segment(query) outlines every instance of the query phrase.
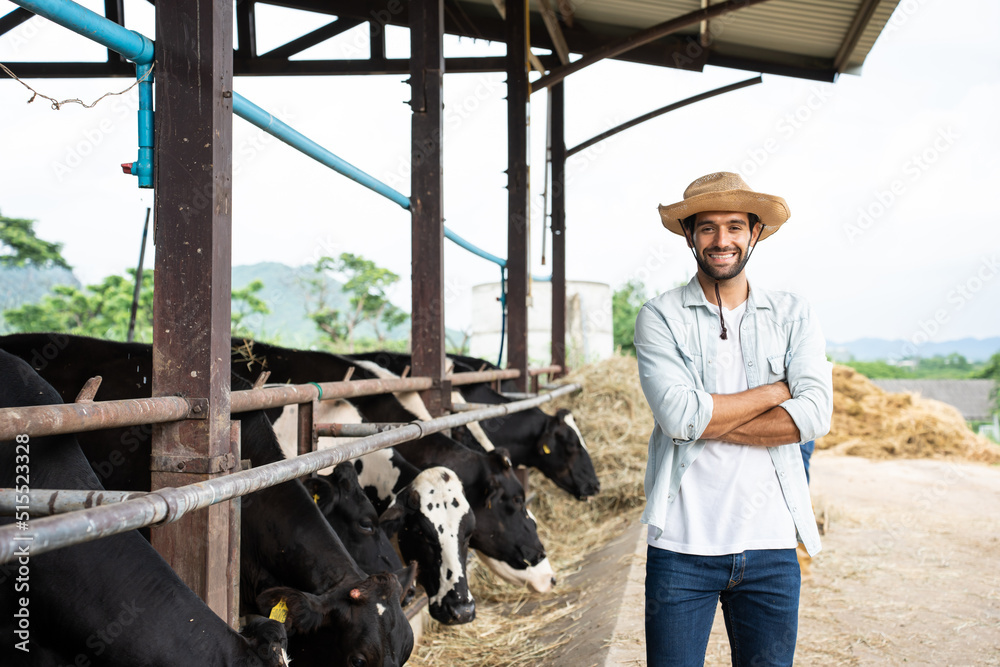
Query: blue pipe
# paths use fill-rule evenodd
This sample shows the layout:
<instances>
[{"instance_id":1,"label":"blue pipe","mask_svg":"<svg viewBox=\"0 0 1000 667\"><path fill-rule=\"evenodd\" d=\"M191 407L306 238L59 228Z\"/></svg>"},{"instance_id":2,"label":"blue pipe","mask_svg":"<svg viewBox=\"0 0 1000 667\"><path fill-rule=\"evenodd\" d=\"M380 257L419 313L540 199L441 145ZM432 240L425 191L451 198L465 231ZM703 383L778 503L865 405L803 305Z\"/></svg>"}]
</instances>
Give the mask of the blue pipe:
<instances>
[{"instance_id":1,"label":"blue pipe","mask_svg":"<svg viewBox=\"0 0 1000 667\"><path fill-rule=\"evenodd\" d=\"M461 247L474 254L498 265L502 268L506 267L507 261L483 250L474 245L455 233L447 227L444 227L444 236Z\"/></svg>"},{"instance_id":2,"label":"blue pipe","mask_svg":"<svg viewBox=\"0 0 1000 667\"><path fill-rule=\"evenodd\" d=\"M13 0L14 4L67 28L123 55L137 64L151 64L154 59L154 45L153 41L69 0Z\"/></svg>"},{"instance_id":3,"label":"blue pipe","mask_svg":"<svg viewBox=\"0 0 1000 667\"><path fill-rule=\"evenodd\" d=\"M237 115L287 144L347 177L393 201L405 209L410 209L410 199L373 177L348 163L245 98L234 91L233 98L233 112Z\"/></svg>"},{"instance_id":4,"label":"blue pipe","mask_svg":"<svg viewBox=\"0 0 1000 667\"><path fill-rule=\"evenodd\" d=\"M138 157L136 162L122 165L125 172L138 176L139 188L153 188L153 152L154 148L152 70L155 51L154 42L141 34L127 29L100 15L69 0L13 0L21 7L75 32L121 54L136 64L140 103L138 115Z\"/></svg>"}]
</instances>

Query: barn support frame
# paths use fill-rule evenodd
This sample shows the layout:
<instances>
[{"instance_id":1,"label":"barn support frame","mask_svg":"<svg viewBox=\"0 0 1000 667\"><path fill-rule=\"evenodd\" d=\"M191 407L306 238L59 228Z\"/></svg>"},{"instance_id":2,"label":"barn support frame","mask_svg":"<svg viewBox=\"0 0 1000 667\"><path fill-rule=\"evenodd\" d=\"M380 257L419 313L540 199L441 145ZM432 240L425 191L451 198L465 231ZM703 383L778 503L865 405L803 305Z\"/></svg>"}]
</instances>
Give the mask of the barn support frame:
<instances>
[{"instance_id":1,"label":"barn support frame","mask_svg":"<svg viewBox=\"0 0 1000 667\"><path fill-rule=\"evenodd\" d=\"M411 262L412 270L411 347L413 376L431 377L434 384L431 390L423 392L422 396L430 414L440 416L450 407L450 387L445 379L444 293L443 126L443 89L444 59L443 54L444 0L414 0L410 5L411 39L410 77L412 118L411 125Z\"/></svg>"},{"instance_id":2,"label":"barn support frame","mask_svg":"<svg viewBox=\"0 0 1000 667\"><path fill-rule=\"evenodd\" d=\"M551 363L562 368L554 377L564 375L566 371L566 291L565 182L566 151L565 136L565 95L563 82L552 86L550 100L552 106L551 111L552 208L551 217L552 249L552 288Z\"/></svg>"},{"instance_id":3,"label":"barn support frame","mask_svg":"<svg viewBox=\"0 0 1000 667\"><path fill-rule=\"evenodd\" d=\"M507 176L508 186L508 236L506 308L507 312L507 367L519 370L521 375L514 382L520 392L526 391L528 386L528 319L527 315L529 278L528 246L529 204L528 193L529 181L527 124L530 89L527 68L527 0L514 0L507 3L505 20L507 49L506 60L507 64L508 162Z\"/></svg>"},{"instance_id":4,"label":"barn support frame","mask_svg":"<svg viewBox=\"0 0 1000 667\"><path fill-rule=\"evenodd\" d=\"M156 4L157 87L154 242L156 246L153 328L153 395L208 399L198 419L154 426L152 445L152 488L177 487L222 476L227 472L217 462L233 460L230 441L231 196L232 92L232 4L180 0ZM234 625L239 615L229 591L238 584L238 572L230 569L230 540L236 533L233 503L219 503L202 512L194 512L152 534L152 543L184 582L222 618Z\"/></svg>"}]
</instances>

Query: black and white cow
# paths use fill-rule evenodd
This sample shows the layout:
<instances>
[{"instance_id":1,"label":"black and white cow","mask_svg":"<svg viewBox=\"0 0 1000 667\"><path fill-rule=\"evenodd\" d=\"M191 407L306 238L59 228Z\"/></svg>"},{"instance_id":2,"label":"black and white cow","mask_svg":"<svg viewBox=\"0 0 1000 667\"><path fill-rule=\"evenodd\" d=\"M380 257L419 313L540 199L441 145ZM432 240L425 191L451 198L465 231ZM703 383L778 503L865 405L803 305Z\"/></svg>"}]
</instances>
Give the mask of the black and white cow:
<instances>
[{"instance_id":1,"label":"black and white cow","mask_svg":"<svg viewBox=\"0 0 1000 667\"><path fill-rule=\"evenodd\" d=\"M404 664L413 646L413 633L399 603L402 591L408 588L414 572L399 573L401 577L366 574L359 569L302 484L297 480L267 488L244 497L241 528L241 613L271 614L269 589L282 587L289 611L284 622L289 634L289 652L297 664L352 667L359 664L393 667ZM59 334L16 334L0 338L0 347L26 360L67 400L72 400L88 377L100 374L104 379L97 397L101 400L149 397L152 362L151 345L119 343ZM78 438L92 467L108 488L124 490L149 490L149 428L135 427L82 433ZM242 455L258 467L284 458L269 421L262 411L235 415L241 421ZM234 386L239 387L242 378L233 376Z\"/></svg>"},{"instance_id":2,"label":"black and white cow","mask_svg":"<svg viewBox=\"0 0 1000 667\"><path fill-rule=\"evenodd\" d=\"M12 667L32 665L98 665L127 667L146 665L186 667L190 665L229 665L238 666L288 665L286 631L279 622L258 617L246 625L243 636L235 633L186 586L137 531L133 531L0 565L0 633L5 639L0 646L0 664ZM0 487L98 490L103 488L73 436L63 435L0 443ZM0 408L63 403L59 394L23 360L0 350ZM14 518L2 517L0 525L12 523Z\"/></svg>"},{"instance_id":3,"label":"black and white cow","mask_svg":"<svg viewBox=\"0 0 1000 667\"><path fill-rule=\"evenodd\" d=\"M549 590L554 583L552 570L537 534L537 524L526 509L523 487L514 475L509 457L503 450L486 453L472 451L439 432L395 447L412 463L421 469L440 466L453 470L462 482L466 497L476 516L476 526L470 545L484 556L496 572L511 582L528 585L542 592ZM343 378L351 367L355 368L352 379L385 377L386 371L337 355L312 351L298 351L255 342L250 353L243 352L233 363L240 366L250 366L250 372L271 371L271 382L302 383L319 380L327 381ZM427 416L425 408L408 409L400 402L408 397L381 395L352 398L351 402L365 419L372 422L404 422Z\"/></svg>"},{"instance_id":4,"label":"black and white cow","mask_svg":"<svg viewBox=\"0 0 1000 667\"><path fill-rule=\"evenodd\" d=\"M486 420L479 423L484 436L472 430L473 439L463 439L463 444L488 450L492 447L506 448L515 466L535 467L559 487L581 500L598 494L600 485L582 435L570 411L563 409L558 410L556 415L548 415L537 407L508 416ZM463 401L493 405L508 403L510 399L495 391L489 383L470 384L456 387ZM388 352L374 352L361 355L353 355L381 365L397 373L410 364L410 356ZM485 361L470 357L448 355L455 373L477 371L484 367L491 370L497 367Z\"/></svg>"}]
</instances>

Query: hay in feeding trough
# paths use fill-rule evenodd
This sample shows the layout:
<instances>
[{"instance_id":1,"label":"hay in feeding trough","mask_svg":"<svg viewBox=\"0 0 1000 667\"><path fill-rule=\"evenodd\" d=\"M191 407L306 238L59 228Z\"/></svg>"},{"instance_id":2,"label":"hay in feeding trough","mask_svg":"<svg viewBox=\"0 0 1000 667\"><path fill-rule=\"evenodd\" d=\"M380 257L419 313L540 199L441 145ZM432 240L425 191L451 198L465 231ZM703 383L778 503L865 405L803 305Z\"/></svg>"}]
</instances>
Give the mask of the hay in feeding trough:
<instances>
[{"instance_id":1,"label":"hay in feeding trough","mask_svg":"<svg viewBox=\"0 0 1000 667\"><path fill-rule=\"evenodd\" d=\"M1000 463L1000 448L970 430L965 420L956 408L936 400L922 398L916 393L887 393L850 367L835 366L833 371L834 393L834 410L830 433L817 441L817 448L839 454L859 456L874 459L901 458L954 458L989 463Z\"/></svg>"}]
</instances>

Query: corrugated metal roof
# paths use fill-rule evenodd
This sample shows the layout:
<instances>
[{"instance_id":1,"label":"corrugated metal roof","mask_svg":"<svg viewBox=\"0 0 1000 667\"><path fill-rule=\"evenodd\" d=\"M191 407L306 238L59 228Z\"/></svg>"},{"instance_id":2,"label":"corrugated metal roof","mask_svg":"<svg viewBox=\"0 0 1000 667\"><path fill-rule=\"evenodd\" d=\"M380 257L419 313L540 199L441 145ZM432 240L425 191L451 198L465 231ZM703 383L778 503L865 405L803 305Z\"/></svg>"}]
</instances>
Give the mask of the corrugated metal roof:
<instances>
[{"instance_id":1,"label":"corrugated metal roof","mask_svg":"<svg viewBox=\"0 0 1000 667\"><path fill-rule=\"evenodd\" d=\"M772 0L734 11L709 22L708 30L711 35L707 63L765 72L770 71L797 76L833 77L840 72L858 73L876 40L885 27L899 0ZM573 24L596 37L604 37L606 41L647 28L702 8L702 0L573 0ZM852 36L856 44L849 54L841 57L838 71L834 72L835 58ZM677 36L687 38L699 34L698 26L680 32ZM532 14L540 12L540 0L530 0ZM492 4L493 0L467 0L468 4ZM721 4L722 0L709 0L712 5ZM855 22L867 18L860 26L855 27ZM549 0L554 7L558 0Z\"/></svg>"}]
</instances>

